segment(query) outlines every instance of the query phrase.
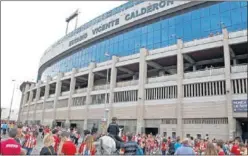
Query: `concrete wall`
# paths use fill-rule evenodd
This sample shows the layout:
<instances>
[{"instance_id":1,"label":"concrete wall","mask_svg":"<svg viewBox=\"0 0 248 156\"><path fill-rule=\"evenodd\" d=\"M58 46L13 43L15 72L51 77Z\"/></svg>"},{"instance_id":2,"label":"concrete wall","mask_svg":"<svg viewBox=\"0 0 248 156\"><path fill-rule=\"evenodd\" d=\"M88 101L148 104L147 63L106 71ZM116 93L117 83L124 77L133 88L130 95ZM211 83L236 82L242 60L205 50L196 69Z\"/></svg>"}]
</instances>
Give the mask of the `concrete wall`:
<instances>
[{"instance_id":1,"label":"concrete wall","mask_svg":"<svg viewBox=\"0 0 248 156\"><path fill-rule=\"evenodd\" d=\"M211 117L212 118L217 117L215 118L221 117L225 117L227 116L227 112L225 107L226 103L225 98L224 96L215 96L210 97L194 98L192 98L184 99L183 105L182 110L183 108L183 118L207 118Z\"/></svg>"},{"instance_id":2,"label":"concrete wall","mask_svg":"<svg viewBox=\"0 0 248 156\"><path fill-rule=\"evenodd\" d=\"M145 103L149 103L146 105L145 106L145 110L144 117L145 119L149 119L166 118L176 118L176 105L175 103L169 104L164 104L154 105L155 101L150 101ZM148 105L148 104L152 104L153 102L153 105Z\"/></svg>"},{"instance_id":3,"label":"concrete wall","mask_svg":"<svg viewBox=\"0 0 248 156\"><path fill-rule=\"evenodd\" d=\"M121 107L115 107L114 105L113 110L113 116L117 117L119 119L136 119L137 117L136 110L136 106L128 106L124 107L125 105L125 103L122 103L123 106Z\"/></svg>"},{"instance_id":4,"label":"concrete wall","mask_svg":"<svg viewBox=\"0 0 248 156\"><path fill-rule=\"evenodd\" d=\"M205 137L206 134L208 134L210 139L217 138L215 139L220 138L227 140L229 139L228 128L228 124L203 124L205 125L197 124L184 124L183 127L183 137L186 137L186 134L190 134L191 136L195 137L198 135L196 134L201 134L202 137Z\"/></svg>"}]
</instances>

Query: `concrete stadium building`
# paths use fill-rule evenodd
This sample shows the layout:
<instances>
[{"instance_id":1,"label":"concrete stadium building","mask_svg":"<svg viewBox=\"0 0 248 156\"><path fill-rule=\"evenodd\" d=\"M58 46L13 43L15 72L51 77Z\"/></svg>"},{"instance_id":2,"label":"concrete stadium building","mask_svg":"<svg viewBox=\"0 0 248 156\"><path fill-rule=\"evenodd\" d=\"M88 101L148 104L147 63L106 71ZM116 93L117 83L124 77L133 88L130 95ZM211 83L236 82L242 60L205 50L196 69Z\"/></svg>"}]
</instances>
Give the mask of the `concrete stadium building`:
<instances>
[{"instance_id":1,"label":"concrete stadium building","mask_svg":"<svg viewBox=\"0 0 248 156\"><path fill-rule=\"evenodd\" d=\"M248 57L247 34L247 2L229 2L161 1L137 1L126 3L105 13L74 30L59 40L46 50L40 61L40 65L37 78L37 83L26 82L20 87L23 93L19 115L19 120L23 122L34 122L48 125L55 124L65 126L75 126L81 129L90 129L95 122L101 131L104 127L104 123L109 122L113 115L119 119L118 123L126 131L136 132L157 133L168 136L180 136L184 137L193 136L202 137L208 134L210 138L218 138L227 139L243 135L248 131L247 108L247 63Z\"/></svg>"}]
</instances>

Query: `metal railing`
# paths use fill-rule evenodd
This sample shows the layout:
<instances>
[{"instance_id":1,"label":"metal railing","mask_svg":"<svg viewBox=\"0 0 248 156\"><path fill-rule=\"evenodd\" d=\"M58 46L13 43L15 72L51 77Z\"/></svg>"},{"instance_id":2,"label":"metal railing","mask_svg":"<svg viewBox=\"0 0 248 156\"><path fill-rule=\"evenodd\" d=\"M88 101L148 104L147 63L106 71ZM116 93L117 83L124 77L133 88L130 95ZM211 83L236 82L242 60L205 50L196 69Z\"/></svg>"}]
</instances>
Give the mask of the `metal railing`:
<instances>
[{"instance_id":1,"label":"metal railing","mask_svg":"<svg viewBox=\"0 0 248 156\"><path fill-rule=\"evenodd\" d=\"M177 79L177 75L176 74L174 75L160 76L157 77L147 78L147 83L152 83L163 82L167 81L176 80Z\"/></svg>"},{"instance_id":2,"label":"metal railing","mask_svg":"<svg viewBox=\"0 0 248 156\"><path fill-rule=\"evenodd\" d=\"M108 83L106 87L106 84L102 85L99 85L93 86L93 90L104 90L109 89L110 85Z\"/></svg>"},{"instance_id":3,"label":"metal railing","mask_svg":"<svg viewBox=\"0 0 248 156\"><path fill-rule=\"evenodd\" d=\"M76 88L75 93L82 93L87 92L87 88L82 88L81 89L77 89Z\"/></svg>"},{"instance_id":4,"label":"metal railing","mask_svg":"<svg viewBox=\"0 0 248 156\"><path fill-rule=\"evenodd\" d=\"M132 81L128 81L118 82L116 83L116 87L120 87L133 86L138 85L139 80L138 82L138 80L130 80Z\"/></svg>"},{"instance_id":5,"label":"metal railing","mask_svg":"<svg viewBox=\"0 0 248 156\"><path fill-rule=\"evenodd\" d=\"M231 72L234 73L247 72L248 68L247 69L247 64L243 65L239 65L233 66L231 68Z\"/></svg>"},{"instance_id":6,"label":"metal railing","mask_svg":"<svg viewBox=\"0 0 248 156\"><path fill-rule=\"evenodd\" d=\"M224 72L224 68L213 68L209 69L201 71L189 72L184 74L184 78L193 78L202 77L213 76L220 75L224 74L225 70Z\"/></svg>"}]
</instances>

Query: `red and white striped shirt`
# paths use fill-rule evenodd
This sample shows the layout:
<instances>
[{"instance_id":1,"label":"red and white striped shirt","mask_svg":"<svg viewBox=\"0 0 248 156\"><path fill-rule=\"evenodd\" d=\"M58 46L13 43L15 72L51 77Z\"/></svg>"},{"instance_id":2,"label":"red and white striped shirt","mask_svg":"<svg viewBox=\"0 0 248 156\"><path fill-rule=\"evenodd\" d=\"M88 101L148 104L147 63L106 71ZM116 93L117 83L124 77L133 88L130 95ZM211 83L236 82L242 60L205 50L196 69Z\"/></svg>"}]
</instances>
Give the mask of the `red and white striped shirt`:
<instances>
[{"instance_id":1,"label":"red and white striped shirt","mask_svg":"<svg viewBox=\"0 0 248 156\"><path fill-rule=\"evenodd\" d=\"M34 148L34 147L36 144L36 138L32 136L28 136L24 145L24 147L29 148Z\"/></svg>"}]
</instances>

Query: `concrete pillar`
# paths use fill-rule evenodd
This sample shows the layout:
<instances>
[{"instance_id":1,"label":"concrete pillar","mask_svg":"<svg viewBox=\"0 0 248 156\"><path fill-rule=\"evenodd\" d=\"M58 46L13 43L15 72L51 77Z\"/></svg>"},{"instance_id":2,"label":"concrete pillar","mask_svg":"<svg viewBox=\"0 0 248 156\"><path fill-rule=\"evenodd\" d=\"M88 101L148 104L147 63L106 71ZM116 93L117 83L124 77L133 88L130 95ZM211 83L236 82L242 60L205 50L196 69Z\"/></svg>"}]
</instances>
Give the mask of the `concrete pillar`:
<instances>
[{"instance_id":1,"label":"concrete pillar","mask_svg":"<svg viewBox=\"0 0 248 156\"><path fill-rule=\"evenodd\" d=\"M22 103L23 103L22 108L25 108L23 107L27 104L27 100L28 94L29 84L26 84L25 87L24 92L23 90L24 94L23 92L24 95ZM23 109L21 115L22 116L24 121L26 120L23 114L24 112L23 113L24 109ZM26 113L27 113L27 112L26 111Z\"/></svg>"},{"instance_id":2,"label":"concrete pillar","mask_svg":"<svg viewBox=\"0 0 248 156\"><path fill-rule=\"evenodd\" d=\"M24 94L24 99L23 103L26 104L28 103L28 91L30 87L29 84L26 84L24 93L25 95Z\"/></svg>"},{"instance_id":3,"label":"concrete pillar","mask_svg":"<svg viewBox=\"0 0 248 156\"><path fill-rule=\"evenodd\" d=\"M71 76L70 86L70 90L68 102L68 118L66 119L65 126L67 129L70 125L71 106L73 102L72 95L74 94L75 90L76 81L75 74L77 73L77 69L73 68Z\"/></svg>"},{"instance_id":4,"label":"concrete pillar","mask_svg":"<svg viewBox=\"0 0 248 156\"><path fill-rule=\"evenodd\" d=\"M183 89L183 83L182 85L184 72L184 67L183 62L184 64L182 52L183 44L182 40L180 38L177 42L177 50L178 48L177 57L177 85L178 91L177 96L178 94L177 101L177 105L176 109L177 121L176 135L182 137L184 137L182 131L183 126L182 123L182 111Z\"/></svg>"},{"instance_id":5,"label":"concrete pillar","mask_svg":"<svg viewBox=\"0 0 248 156\"><path fill-rule=\"evenodd\" d=\"M41 87L40 89L41 82L39 79L37 86L37 88L35 98L35 104L34 109L33 120L36 121L36 110L37 102L40 98L40 91Z\"/></svg>"},{"instance_id":6,"label":"concrete pillar","mask_svg":"<svg viewBox=\"0 0 248 156\"><path fill-rule=\"evenodd\" d=\"M114 88L116 87L117 71L116 64L118 61L118 57L116 56L112 56L112 63L111 70L110 85L110 89L109 104L107 108L109 109L107 121L107 125L109 125L110 122L112 117L113 117L114 113L113 115L113 111L114 95Z\"/></svg>"},{"instance_id":7,"label":"concrete pillar","mask_svg":"<svg viewBox=\"0 0 248 156\"><path fill-rule=\"evenodd\" d=\"M159 71L159 76L164 76L165 75L164 71Z\"/></svg>"},{"instance_id":8,"label":"concrete pillar","mask_svg":"<svg viewBox=\"0 0 248 156\"><path fill-rule=\"evenodd\" d=\"M86 118L85 116L84 123L84 129L85 131L88 127L87 128L88 113L89 105L91 104L92 100L91 96L90 94L93 88L94 84L94 76L93 69L94 69L96 64L93 62L91 62L89 66L88 83L87 92L86 99L85 114Z\"/></svg>"},{"instance_id":9,"label":"concrete pillar","mask_svg":"<svg viewBox=\"0 0 248 156\"><path fill-rule=\"evenodd\" d=\"M22 90L22 93L19 107L18 117L17 122L19 123L20 122L20 118L22 114L23 110L22 108L23 106L24 93Z\"/></svg>"},{"instance_id":10,"label":"concrete pillar","mask_svg":"<svg viewBox=\"0 0 248 156\"><path fill-rule=\"evenodd\" d=\"M29 91L30 93L28 101L28 105L27 116L27 120L31 121L33 120L29 118L29 111L30 105L32 101L34 95L32 90ZM31 84L30 90L31 89L35 88L34 87L34 84Z\"/></svg>"},{"instance_id":11,"label":"concrete pillar","mask_svg":"<svg viewBox=\"0 0 248 156\"><path fill-rule=\"evenodd\" d=\"M229 41L229 36L226 28L222 30L223 36L223 45L224 55L225 71L225 75L226 93L226 98L227 102L226 107L228 118L229 137L229 139L233 139L235 131L236 131L236 121L233 117L232 99L232 95L231 80L231 71L230 56Z\"/></svg>"},{"instance_id":12,"label":"concrete pillar","mask_svg":"<svg viewBox=\"0 0 248 156\"><path fill-rule=\"evenodd\" d=\"M193 72L195 72L197 70L196 65L193 65Z\"/></svg>"},{"instance_id":13,"label":"concrete pillar","mask_svg":"<svg viewBox=\"0 0 248 156\"><path fill-rule=\"evenodd\" d=\"M61 87L62 83L61 79L63 75L63 73L58 73L57 79L56 82L56 86L54 99L53 112L53 124L55 122L56 118L56 106L58 102L58 99L61 94Z\"/></svg>"},{"instance_id":14,"label":"concrete pillar","mask_svg":"<svg viewBox=\"0 0 248 156\"><path fill-rule=\"evenodd\" d=\"M147 66L146 57L148 54L148 50L144 48L142 48L141 50L140 48L140 52L139 69L139 73L138 96L138 103L136 111L137 111L137 128L136 132L139 133L143 133L144 131L145 126L144 121L144 112L145 94L145 85L147 81Z\"/></svg>"},{"instance_id":15,"label":"concrete pillar","mask_svg":"<svg viewBox=\"0 0 248 156\"><path fill-rule=\"evenodd\" d=\"M41 124L44 124L44 120L45 108L46 101L49 95L50 86L49 83L51 81L51 77L49 76L48 76L46 81L45 90L43 104L42 113L42 117Z\"/></svg>"}]
</instances>

